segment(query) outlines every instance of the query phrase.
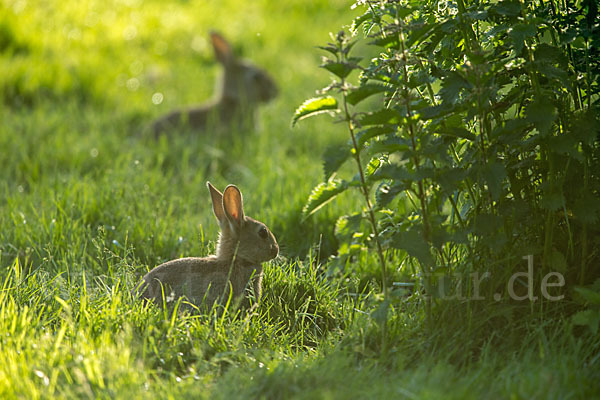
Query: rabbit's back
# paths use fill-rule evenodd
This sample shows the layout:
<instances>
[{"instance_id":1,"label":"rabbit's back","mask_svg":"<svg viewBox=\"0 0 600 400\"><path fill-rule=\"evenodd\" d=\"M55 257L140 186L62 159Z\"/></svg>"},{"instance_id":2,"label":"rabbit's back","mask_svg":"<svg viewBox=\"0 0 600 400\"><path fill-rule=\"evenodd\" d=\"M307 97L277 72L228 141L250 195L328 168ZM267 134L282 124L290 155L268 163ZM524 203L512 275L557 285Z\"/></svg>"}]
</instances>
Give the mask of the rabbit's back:
<instances>
[{"instance_id":1,"label":"rabbit's back","mask_svg":"<svg viewBox=\"0 0 600 400\"><path fill-rule=\"evenodd\" d=\"M221 297L227 288L228 269L212 257L205 258L189 257L169 261L158 266L146 274L143 278L143 283L141 290L141 296L162 305L163 296L168 303L176 300L180 297L184 296L192 303L199 306L205 304L209 306Z\"/></svg>"}]
</instances>

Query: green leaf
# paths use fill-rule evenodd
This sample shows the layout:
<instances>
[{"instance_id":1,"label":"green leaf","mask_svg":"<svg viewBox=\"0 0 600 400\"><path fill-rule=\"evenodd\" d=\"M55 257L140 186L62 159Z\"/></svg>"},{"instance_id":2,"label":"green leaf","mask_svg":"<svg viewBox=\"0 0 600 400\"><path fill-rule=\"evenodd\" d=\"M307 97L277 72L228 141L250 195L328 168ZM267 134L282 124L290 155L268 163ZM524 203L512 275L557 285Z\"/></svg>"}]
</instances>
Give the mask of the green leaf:
<instances>
[{"instance_id":1,"label":"green leaf","mask_svg":"<svg viewBox=\"0 0 600 400\"><path fill-rule=\"evenodd\" d=\"M357 133L357 140L359 148L362 148L368 140L378 136L391 134L396 132L396 127L392 125L382 125L380 126L374 126L364 129Z\"/></svg>"},{"instance_id":2,"label":"green leaf","mask_svg":"<svg viewBox=\"0 0 600 400\"><path fill-rule=\"evenodd\" d=\"M386 206L399 194L411 186L405 182L399 181L389 185L385 183L379 186L376 191L375 196L377 205L382 208Z\"/></svg>"},{"instance_id":3,"label":"green leaf","mask_svg":"<svg viewBox=\"0 0 600 400\"><path fill-rule=\"evenodd\" d=\"M467 130L467 129L460 127L445 127L447 128L442 128L439 132L439 134L447 136L449 136L471 140L475 140L476 136L472 133Z\"/></svg>"},{"instance_id":4,"label":"green leaf","mask_svg":"<svg viewBox=\"0 0 600 400\"><path fill-rule=\"evenodd\" d=\"M412 30L409 35L405 45L407 49L408 48L412 47L415 43L423 41L421 39L428 33L434 29L438 26L435 24L426 24L421 26L417 29ZM423 38L427 40L427 37Z\"/></svg>"},{"instance_id":5,"label":"green leaf","mask_svg":"<svg viewBox=\"0 0 600 400\"><path fill-rule=\"evenodd\" d=\"M379 168L377 172L373 175L372 180L390 179L394 181L402 181L406 180L411 181L415 180L416 177L414 173L407 170L405 167L391 164L387 164Z\"/></svg>"},{"instance_id":6,"label":"green leaf","mask_svg":"<svg viewBox=\"0 0 600 400\"><path fill-rule=\"evenodd\" d=\"M435 171L435 175L434 180L439 184L442 189L448 193L452 193L460 187L462 186L464 181L467 176L467 172L465 169L457 167L453 168L449 167L443 168L437 168Z\"/></svg>"},{"instance_id":7,"label":"green leaf","mask_svg":"<svg viewBox=\"0 0 600 400\"><path fill-rule=\"evenodd\" d=\"M508 31L508 37L512 39L514 49L516 54L520 54L524 47L527 40L535 36L536 32L536 27L530 24L519 23L512 26Z\"/></svg>"},{"instance_id":8,"label":"green leaf","mask_svg":"<svg viewBox=\"0 0 600 400\"><path fill-rule=\"evenodd\" d=\"M389 35L385 37L379 37L374 40L368 43L372 45L385 48L389 48L398 49L400 45L400 43L397 35Z\"/></svg>"},{"instance_id":9,"label":"green leaf","mask_svg":"<svg viewBox=\"0 0 600 400\"><path fill-rule=\"evenodd\" d=\"M313 214L329 202L333 200L336 196L343 192L348 188L348 184L346 181L335 179L330 179L328 182L319 184L314 188L309 197L307 202L302 211L305 218Z\"/></svg>"},{"instance_id":10,"label":"green leaf","mask_svg":"<svg viewBox=\"0 0 600 400\"><path fill-rule=\"evenodd\" d=\"M335 56L337 56L339 53L339 48L332 44L328 44L327 46L317 46L317 48L328 52Z\"/></svg>"},{"instance_id":11,"label":"green leaf","mask_svg":"<svg viewBox=\"0 0 600 400\"><path fill-rule=\"evenodd\" d=\"M502 1L497 4L491 5L489 9L489 13L494 13L501 16L516 17L520 15L521 11L521 5L519 1L511 0Z\"/></svg>"},{"instance_id":12,"label":"green leaf","mask_svg":"<svg viewBox=\"0 0 600 400\"><path fill-rule=\"evenodd\" d=\"M353 89L348 93L347 98L348 103L352 105L356 105L361 101L372 95L384 92L388 90L393 90L393 88L389 85L381 83L367 83Z\"/></svg>"},{"instance_id":13,"label":"green leaf","mask_svg":"<svg viewBox=\"0 0 600 400\"><path fill-rule=\"evenodd\" d=\"M534 124L541 134L547 134L550 130L556 118L556 109L553 103L545 97L540 97L528 105L525 111L527 121Z\"/></svg>"},{"instance_id":14,"label":"green leaf","mask_svg":"<svg viewBox=\"0 0 600 400\"><path fill-rule=\"evenodd\" d=\"M482 171L482 175L487 184L493 199L498 200L502 193L502 182L507 176L506 170L503 164L496 162L491 162L486 164Z\"/></svg>"},{"instance_id":15,"label":"green leaf","mask_svg":"<svg viewBox=\"0 0 600 400\"><path fill-rule=\"evenodd\" d=\"M370 125L395 124L399 124L403 119L402 115L398 112L392 109L382 109L377 111L369 113L363 116L360 120L360 124L364 126Z\"/></svg>"},{"instance_id":16,"label":"green leaf","mask_svg":"<svg viewBox=\"0 0 600 400\"><path fill-rule=\"evenodd\" d=\"M489 214L481 214L477 215L474 224L474 232L478 235L483 238L490 237L498 232L503 223L502 219L497 215L487 213Z\"/></svg>"},{"instance_id":17,"label":"green leaf","mask_svg":"<svg viewBox=\"0 0 600 400\"><path fill-rule=\"evenodd\" d=\"M562 273L566 272L568 267L566 258L561 252L554 248L552 250L551 257L549 261L550 268L555 271ZM597 295L600 297L600 294Z\"/></svg>"},{"instance_id":18,"label":"green leaf","mask_svg":"<svg viewBox=\"0 0 600 400\"><path fill-rule=\"evenodd\" d=\"M354 233L359 232L362 228L361 224L364 218L362 213L354 213L351 215L346 215L339 217L336 223L334 231L335 236L339 239L350 238Z\"/></svg>"},{"instance_id":19,"label":"green leaf","mask_svg":"<svg viewBox=\"0 0 600 400\"><path fill-rule=\"evenodd\" d=\"M591 224L597 223L600 217L600 200L596 194L595 196L592 192L584 191L579 199L576 200L572 208L575 216L582 221L586 223Z\"/></svg>"},{"instance_id":20,"label":"green leaf","mask_svg":"<svg viewBox=\"0 0 600 400\"><path fill-rule=\"evenodd\" d=\"M351 155L352 147L346 143L342 145L337 145L329 146L325 151L323 157L324 163L324 167L325 179L328 180L332 174L336 172L341 166Z\"/></svg>"},{"instance_id":21,"label":"green leaf","mask_svg":"<svg viewBox=\"0 0 600 400\"><path fill-rule=\"evenodd\" d=\"M439 93L442 98L444 102L455 103L458 99L461 90L471 88L471 84L461 75L455 71L449 71L446 75L442 82L442 89L440 89Z\"/></svg>"},{"instance_id":22,"label":"green leaf","mask_svg":"<svg viewBox=\"0 0 600 400\"><path fill-rule=\"evenodd\" d=\"M341 79L345 78L354 70L360 68L356 62L344 62L332 61L330 60L321 65L321 67L326 69ZM358 59L354 60L352 61L358 61Z\"/></svg>"},{"instance_id":23,"label":"green leaf","mask_svg":"<svg viewBox=\"0 0 600 400\"><path fill-rule=\"evenodd\" d=\"M369 10L362 15L354 19L351 25L350 31L354 33L355 33L360 26L365 22L373 20L373 13Z\"/></svg>"},{"instance_id":24,"label":"green leaf","mask_svg":"<svg viewBox=\"0 0 600 400\"><path fill-rule=\"evenodd\" d=\"M382 163L379 157L373 157L368 164L366 168L365 175L367 179L374 175L376 172L380 167Z\"/></svg>"},{"instance_id":25,"label":"green leaf","mask_svg":"<svg viewBox=\"0 0 600 400\"><path fill-rule=\"evenodd\" d=\"M382 140L372 143L370 147L370 152L383 153L406 152L410 151L410 141L401 137L397 136L389 136Z\"/></svg>"},{"instance_id":26,"label":"green leaf","mask_svg":"<svg viewBox=\"0 0 600 400\"><path fill-rule=\"evenodd\" d=\"M299 121L305 118L311 117L323 113L328 112L330 113L338 110L338 104L336 98L330 96L322 97L309 99L304 102L296 110L292 119L292 127Z\"/></svg>"},{"instance_id":27,"label":"green leaf","mask_svg":"<svg viewBox=\"0 0 600 400\"><path fill-rule=\"evenodd\" d=\"M390 304L390 300L386 299L380 303L376 310L372 311L370 315L377 323L381 325L386 323L388 318L388 312Z\"/></svg>"},{"instance_id":28,"label":"green leaf","mask_svg":"<svg viewBox=\"0 0 600 400\"><path fill-rule=\"evenodd\" d=\"M600 304L600 292L595 290L593 290L588 287L575 287L575 289L574 289L585 301L591 305L599 306Z\"/></svg>"},{"instance_id":29,"label":"green leaf","mask_svg":"<svg viewBox=\"0 0 600 400\"><path fill-rule=\"evenodd\" d=\"M542 196L540 201L540 205L545 209L551 211L555 211L561 209L565 203L565 199L560 187L553 183L548 181L541 184L540 187L542 190Z\"/></svg>"},{"instance_id":30,"label":"green leaf","mask_svg":"<svg viewBox=\"0 0 600 400\"><path fill-rule=\"evenodd\" d=\"M588 326L594 335L598 333L598 329L600 322L600 311L596 310L584 310L578 312L572 316L572 320L575 325L579 325Z\"/></svg>"},{"instance_id":31,"label":"green leaf","mask_svg":"<svg viewBox=\"0 0 600 400\"><path fill-rule=\"evenodd\" d=\"M411 256L416 258L423 266L432 266L434 261L430 251L430 246L424 239L421 233L416 230L408 230L410 231L398 232L394 234L389 244L392 247L404 250Z\"/></svg>"}]
</instances>

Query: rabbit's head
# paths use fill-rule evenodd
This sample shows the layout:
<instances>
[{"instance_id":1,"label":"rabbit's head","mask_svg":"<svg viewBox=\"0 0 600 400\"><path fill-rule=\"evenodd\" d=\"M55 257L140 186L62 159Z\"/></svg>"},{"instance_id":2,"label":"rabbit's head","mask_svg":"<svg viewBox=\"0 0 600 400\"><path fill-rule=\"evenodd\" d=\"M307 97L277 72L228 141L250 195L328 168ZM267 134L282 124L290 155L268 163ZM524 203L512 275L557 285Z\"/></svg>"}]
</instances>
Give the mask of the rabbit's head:
<instances>
[{"instance_id":1,"label":"rabbit's head","mask_svg":"<svg viewBox=\"0 0 600 400\"><path fill-rule=\"evenodd\" d=\"M222 259L236 258L252 264L264 262L277 257L279 250L275 237L266 225L249 217L245 216L243 208L243 199L240 190L234 185L228 185L222 193L213 186L207 182L212 201L214 213L219 223L221 231L217 248L217 258Z\"/></svg>"},{"instance_id":2,"label":"rabbit's head","mask_svg":"<svg viewBox=\"0 0 600 400\"><path fill-rule=\"evenodd\" d=\"M215 32L211 32L211 39L216 59L224 66L224 73L221 90L222 90L221 96L226 100L246 103L246 105L252 106L262 102L267 102L275 98L279 92L276 84L270 75L264 70L246 60L238 59L234 54L230 44L219 34Z\"/></svg>"}]
</instances>

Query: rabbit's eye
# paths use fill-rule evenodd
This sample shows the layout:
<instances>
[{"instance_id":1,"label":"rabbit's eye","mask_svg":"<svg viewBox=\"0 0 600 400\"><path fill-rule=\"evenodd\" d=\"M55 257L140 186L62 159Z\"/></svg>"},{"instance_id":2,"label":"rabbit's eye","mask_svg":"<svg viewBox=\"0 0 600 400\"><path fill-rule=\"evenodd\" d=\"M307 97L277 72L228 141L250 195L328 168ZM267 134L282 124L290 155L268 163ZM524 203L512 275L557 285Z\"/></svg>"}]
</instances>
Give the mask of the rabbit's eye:
<instances>
[{"instance_id":1,"label":"rabbit's eye","mask_svg":"<svg viewBox=\"0 0 600 400\"><path fill-rule=\"evenodd\" d=\"M265 227L261 227L258 232L258 235L263 239L267 239L268 236L267 231Z\"/></svg>"}]
</instances>

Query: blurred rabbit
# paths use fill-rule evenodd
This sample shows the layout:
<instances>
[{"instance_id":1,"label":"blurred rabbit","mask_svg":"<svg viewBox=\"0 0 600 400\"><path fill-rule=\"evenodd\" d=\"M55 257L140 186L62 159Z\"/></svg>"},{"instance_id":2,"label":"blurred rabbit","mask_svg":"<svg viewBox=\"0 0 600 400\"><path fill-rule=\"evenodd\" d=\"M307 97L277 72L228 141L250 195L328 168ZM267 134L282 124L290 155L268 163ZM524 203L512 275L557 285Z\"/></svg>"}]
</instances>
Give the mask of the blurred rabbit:
<instances>
[{"instance_id":1,"label":"blurred rabbit","mask_svg":"<svg viewBox=\"0 0 600 400\"><path fill-rule=\"evenodd\" d=\"M223 77L217 83L217 93L215 99L202 105L174 110L152 122L151 129L156 137L171 129L187 125L196 131L205 130L208 124L214 124L215 129L230 128L239 129L245 127L255 128L256 115L259 105L275 98L278 92L277 85L267 72L248 61L236 58L230 45L221 35L215 32L211 32L210 36L216 59L221 63L224 69Z\"/></svg>"},{"instance_id":2,"label":"blurred rabbit","mask_svg":"<svg viewBox=\"0 0 600 400\"><path fill-rule=\"evenodd\" d=\"M211 306L222 297L228 299L230 287L233 291L233 299L244 299L247 304L249 282L252 286L256 300L260 299L262 276L262 263L277 257L279 250L275 237L265 224L244 215L242 194L236 186L232 185L227 186L223 194L207 182L212 201L213 210L221 229L216 249L216 254L204 258L192 257L171 260L156 267L147 273L136 290L142 297L163 306L163 296L168 305L184 295L189 302L200 308Z\"/></svg>"}]
</instances>

